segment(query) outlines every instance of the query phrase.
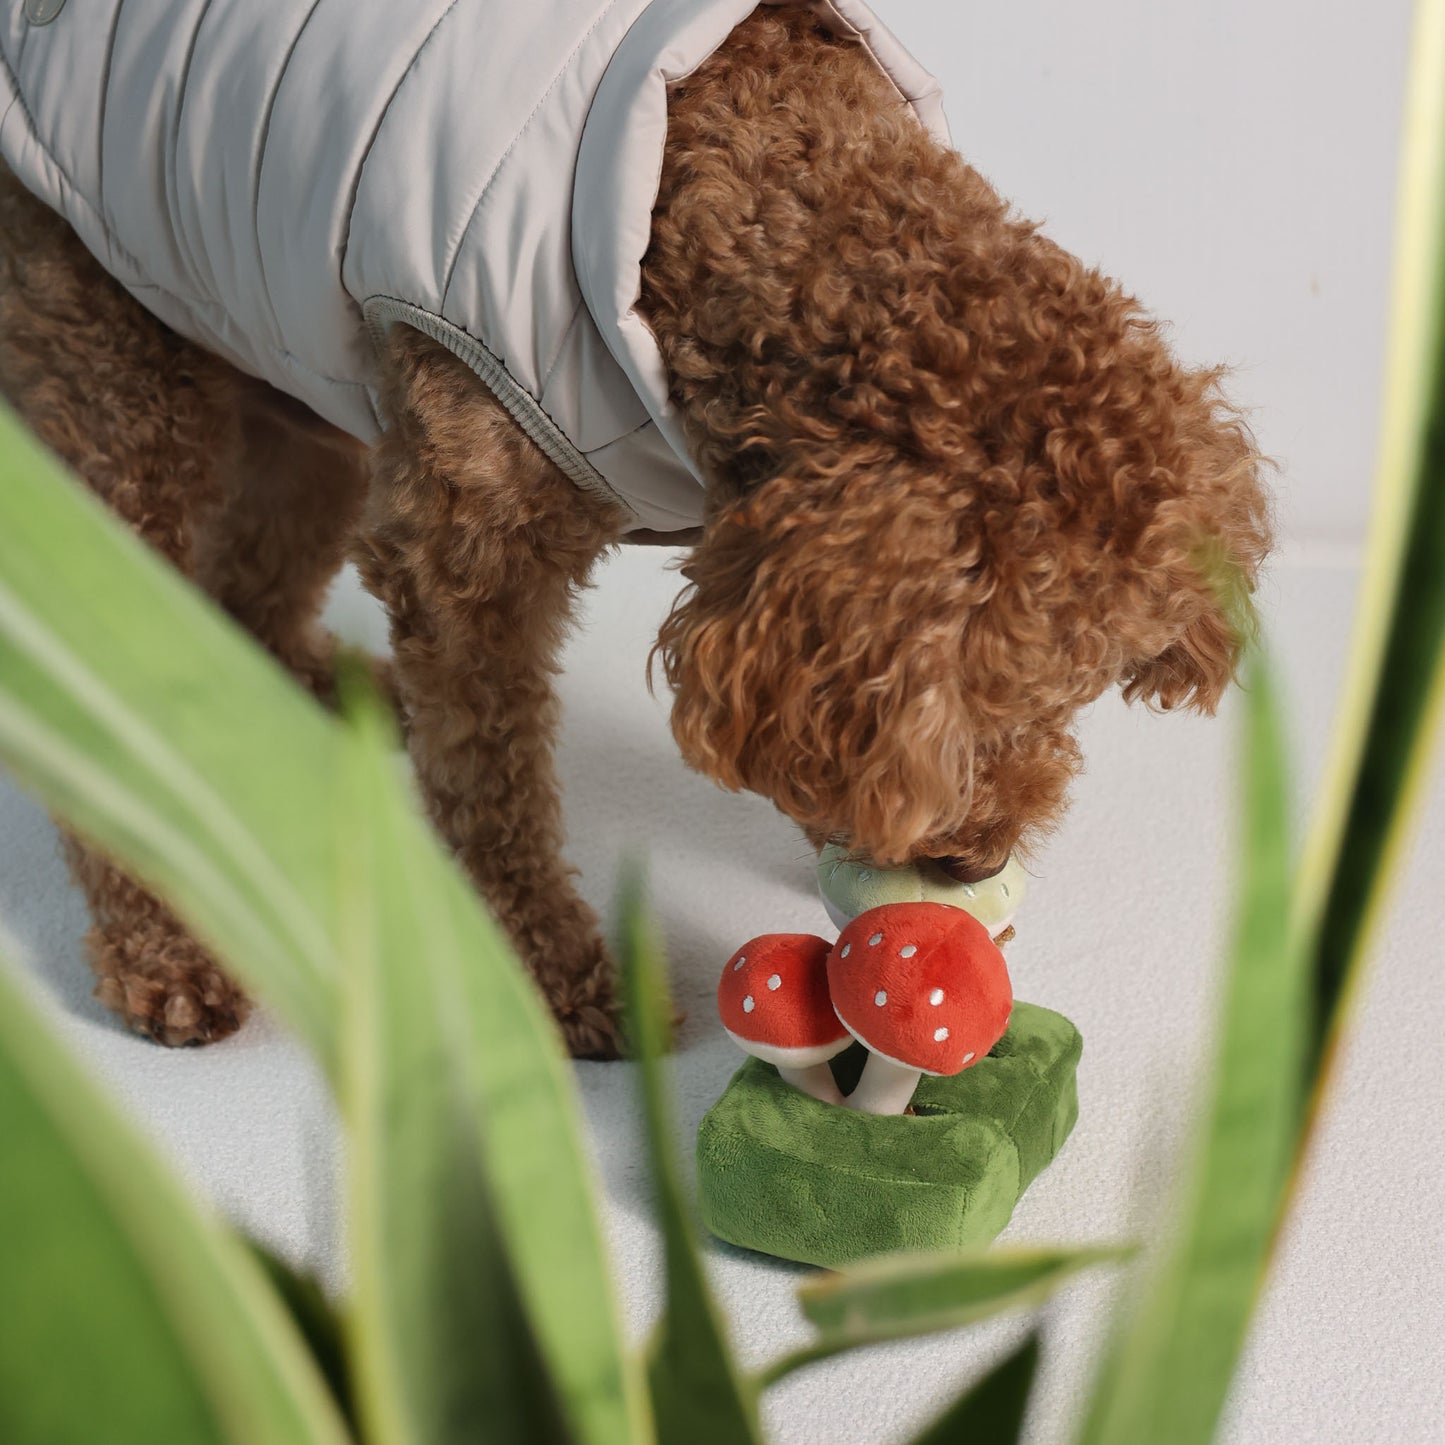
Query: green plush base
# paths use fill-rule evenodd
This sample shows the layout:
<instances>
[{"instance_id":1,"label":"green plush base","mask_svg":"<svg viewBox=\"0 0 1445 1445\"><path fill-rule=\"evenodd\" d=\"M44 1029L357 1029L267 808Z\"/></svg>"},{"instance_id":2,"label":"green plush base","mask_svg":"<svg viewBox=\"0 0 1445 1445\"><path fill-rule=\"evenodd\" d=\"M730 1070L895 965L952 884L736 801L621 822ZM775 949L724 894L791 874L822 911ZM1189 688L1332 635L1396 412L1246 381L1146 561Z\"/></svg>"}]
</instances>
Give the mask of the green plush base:
<instances>
[{"instance_id":1,"label":"green plush base","mask_svg":"<svg viewBox=\"0 0 1445 1445\"><path fill-rule=\"evenodd\" d=\"M822 1103L783 1083L774 1068L750 1057L700 1124L697 1151L701 1211L708 1230L727 1242L790 1260L833 1267L885 1252L981 1246L1003 1229L1023 1192L1063 1145L1077 1117L1076 1067L1081 1053L1081 1036L1068 1018L1042 1007L1016 1001L1007 1032L986 1058L954 1078L923 1078L914 1099L915 1116L873 1116ZM855 1046L833 1063L841 1088L851 1090L866 1055Z\"/></svg>"}]
</instances>

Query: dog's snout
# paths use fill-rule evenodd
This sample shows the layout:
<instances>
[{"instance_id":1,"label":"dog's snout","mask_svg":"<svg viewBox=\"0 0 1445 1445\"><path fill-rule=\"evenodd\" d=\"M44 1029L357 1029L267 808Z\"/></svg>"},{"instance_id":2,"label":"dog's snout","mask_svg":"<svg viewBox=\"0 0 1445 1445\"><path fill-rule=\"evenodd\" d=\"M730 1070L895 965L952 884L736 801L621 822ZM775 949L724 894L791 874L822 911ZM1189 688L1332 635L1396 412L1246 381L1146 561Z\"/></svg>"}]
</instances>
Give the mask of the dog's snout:
<instances>
[{"instance_id":1,"label":"dog's snout","mask_svg":"<svg viewBox=\"0 0 1445 1445\"><path fill-rule=\"evenodd\" d=\"M977 884L995 876L1007 865L1008 855L998 862L980 863L968 857L959 855L941 855L930 859L938 868L955 881L968 884Z\"/></svg>"}]
</instances>

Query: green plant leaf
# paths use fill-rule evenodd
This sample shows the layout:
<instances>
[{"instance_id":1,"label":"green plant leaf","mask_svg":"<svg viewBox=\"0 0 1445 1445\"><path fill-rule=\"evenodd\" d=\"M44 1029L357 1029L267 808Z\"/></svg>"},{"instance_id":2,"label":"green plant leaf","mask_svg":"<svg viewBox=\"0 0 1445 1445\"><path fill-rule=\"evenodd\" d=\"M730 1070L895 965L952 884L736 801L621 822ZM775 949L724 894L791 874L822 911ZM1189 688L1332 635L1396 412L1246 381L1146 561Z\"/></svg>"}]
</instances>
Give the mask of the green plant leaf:
<instances>
[{"instance_id":1,"label":"green plant leaf","mask_svg":"<svg viewBox=\"0 0 1445 1445\"><path fill-rule=\"evenodd\" d=\"M1302 947L1313 956L1314 1030L1311 1041L1315 1108L1328 1082L1331 1061L1362 974L1366 945L1402 865L1411 821L1422 802L1430 752L1445 713L1445 2L1426 0L1417 6L1404 117L1391 326L1370 555L1361 587L1354 648L1320 805L1303 853L1295 919Z\"/></svg>"},{"instance_id":2,"label":"green plant leaf","mask_svg":"<svg viewBox=\"0 0 1445 1445\"><path fill-rule=\"evenodd\" d=\"M1040 1305L1083 1268L1128 1258L1131 1247L1068 1248L1005 1247L962 1253L917 1253L873 1259L841 1274L816 1276L798 1290L803 1313L819 1331L818 1340L771 1363L757 1378L764 1387L809 1364L858 1347L960 1327L1008 1310Z\"/></svg>"},{"instance_id":3,"label":"green plant leaf","mask_svg":"<svg viewBox=\"0 0 1445 1445\"><path fill-rule=\"evenodd\" d=\"M734 1445L758 1441L755 1394L736 1370L706 1277L674 1152L669 1092L661 1061L669 1045L671 1005L656 938L643 903L641 874L635 866L624 868L619 886L619 954L630 1038L636 1053L656 1211L665 1243L666 1305L649 1347L649 1378L659 1440L665 1445Z\"/></svg>"},{"instance_id":4,"label":"green plant leaf","mask_svg":"<svg viewBox=\"0 0 1445 1445\"><path fill-rule=\"evenodd\" d=\"M240 1445L339 1445L349 1438L340 1411L284 1306L244 1244L212 1221L188 1196L42 1022L0 962L0 1380L0 1437L9 1445L214 1445L222 1440Z\"/></svg>"},{"instance_id":5,"label":"green plant leaf","mask_svg":"<svg viewBox=\"0 0 1445 1445\"><path fill-rule=\"evenodd\" d=\"M363 706L349 748L347 803L339 816L340 914L354 982L346 997L343 1103L351 1126L351 1241L355 1284L351 1315L359 1406L371 1437L391 1445L444 1445L471 1441L634 1445L649 1438L642 1384L625 1358L595 1215L570 1076L555 1026L501 935L436 844L402 787L372 712Z\"/></svg>"},{"instance_id":6,"label":"green plant leaf","mask_svg":"<svg viewBox=\"0 0 1445 1445\"><path fill-rule=\"evenodd\" d=\"M1015 1445L1020 1437L1040 1353L1038 1335L1034 1333L1028 1336L1020 1347L1005 1358L913 1441L911 1445Z\"/></svg>"},{"instance_id":7,"label":"green plant leaf","mask_svg":"<svg viewBox=\"0 0 1445 1445\"><path fill-rule=\"evenodd\" d=\"M244 1242L290 1315L349 1425L355 1426L350 1373L346 1358L340 1316L313 1276L299 1272L269 1249L253 1239L245 1237Z\"/></svg>"},{"instance_id":8,"label":"green plant leaf","mask_svg":"<svg viewBox=\"0 0 1445 1445\"><path fill-rule=\"evenodd\" d=\"M246 636L106 513L4 408L0 408L0 757L51 807L158 889L239 974L287 1016L325 1060L330 1060L336 970L331 907L331 817L336 725Z\"/></svg>"},{"instance_id":9,"label":"green plant leaf","mask_svg":"<svg viewBox=\"0 0 1445 1445\"><path fill-rule=\"evenodd\" d=\"M354 783L342 730L245 637L84 494L6 415L0 424L0 753L56 809L158 889L249 985L282 1010L320 1052L335 1076L340 929L356 927L356 899L339 888L341 848L357 846L368 819L337 829L337 787ZM510 1257L521 1306L579 1441L645 1440L645 1398L623 1354L581 1146L572 1082L552 1020L500 934L412 808L389 758L377 757L391 785L376 783L379 823L415 898L387 889L388 969L405 967L424 936L441 950L418 970L424 994L448 1000L449 1063L464 1036L465 1065L447 1072L476 1110L497 1232Z\"/></svg>"},{"instance_id":10,"label":"green plant leaf","mask_svg":"<svg viewBox=\"0 0 1445 1445\"><path fill-rule=\"evenodd\" d=\"M1226 979L1211 1103L1203 1118L1170 1237L1132 1310L1127 1312L1105 1358L1081 1439L1111 1445L1188 1445L1211 1440L1268 1260L1273 1224L1288 1174L1300 1114L1307 1003L1303 957L1289 942L1288 814L1283 751L1268 672L1251 657L1246 686L1247 743L1244 760L1245 827L1240 866L1240 911Z\"/></svg>"}]
</instances>

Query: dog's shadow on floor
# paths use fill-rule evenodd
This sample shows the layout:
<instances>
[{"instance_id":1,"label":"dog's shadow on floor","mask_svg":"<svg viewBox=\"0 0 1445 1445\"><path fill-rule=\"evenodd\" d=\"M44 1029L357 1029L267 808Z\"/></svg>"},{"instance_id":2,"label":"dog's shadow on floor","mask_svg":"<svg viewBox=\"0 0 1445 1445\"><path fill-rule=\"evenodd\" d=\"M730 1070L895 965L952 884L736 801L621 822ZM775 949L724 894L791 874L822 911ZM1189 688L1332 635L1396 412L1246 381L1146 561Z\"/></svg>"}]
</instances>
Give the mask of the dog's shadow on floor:
<instances>
[{"instance_id":1,"label":"dog's shadow on floor","mask_svg":"<svg viewBox=\"0 0 1445 1445\"><path fill-rule=\"evenodd\" d=\"M585 873L590 866L610 867L623 847L662 858L678 852L713 855L720 867L749 868L774 887L781 883L805 896L814 890L815 854L799 830L764 799L749 793L731 793L685 767L669 736L629 727L620 719L601 714L568 726L557 754L569 835L569 856Z\"/></svg>"}]
</instances>

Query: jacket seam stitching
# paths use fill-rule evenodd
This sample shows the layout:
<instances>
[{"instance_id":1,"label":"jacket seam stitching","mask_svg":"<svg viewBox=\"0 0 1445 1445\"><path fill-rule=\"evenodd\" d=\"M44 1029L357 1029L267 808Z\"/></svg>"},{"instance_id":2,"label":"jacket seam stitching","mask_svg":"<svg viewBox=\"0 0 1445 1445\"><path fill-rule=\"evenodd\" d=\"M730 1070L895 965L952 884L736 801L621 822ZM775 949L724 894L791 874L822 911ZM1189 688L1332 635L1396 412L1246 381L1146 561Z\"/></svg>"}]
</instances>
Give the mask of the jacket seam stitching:
<instances>
[{"instance_id":1,"label":"jacket seam stitching","mask_svg":"<svg viewBox=\"0 0 1445 1445\"><path fill-rule=\"evenodd\" d=\"M591 454L623 441L639 433L654 424L654 419L649 415L638 424L603 443L593 447L589 451L583 454L590 458Z\"/></svg>"},{"instance_id":2,"label":"jacket seam stitching","mask_svg":"<svg viewBox=\"0 0 1445 1445\"><path fill-rule=\"evenodd\" d=\"M580 490L616 505L635 519L637 513L577 446L537 398L514 377L501 359L476 337L438 315L392 296L372 295L362 307L377 352L384 355L384 339L389 323L409 326L425 334L461 359L551 463Z\"/></svg>"},{"instance_id":3,"label":"jacket seam stitching","mask_svg":"<svg viewBox=\"0 0 1445 1445\"><path fill-rule=\"evenodd\" d=\"M189 83L200 31L211 8L211 0L204 0L188 40L184 64L179 83L174 120L171 130L169 156L162 157L164 164L164 183L173 220L172 231L177 241L178 249L184 253L186 267L190 279L194 280L200 270L189 241L180 224L180 214L177 157L180 147Z\"/></svg>"},{"instance_id":4,"label":"jacket seam stitching","mask_svg":"<svg viewBox=\"0 0 1445 1445\"><path fill-rule=\"evenodd\" d=\"M72 191L76 189L74 183L64 168L41 141L35 119L27 103L16 71L7 56L0 54L0 61L11 80L15 92L12 104L7 110L7 114L18 105L29 126L37 147L48 159Z\"/></svg>"},{"instance_id":5,"label":"jacket seam stitching","mask_svg":"<svg viewBox=\"0 0 1445 1445\"><path fill-rule=\"evenodd\" d=\"M105 193L105 151L106 119L109 101L109 90L114 54L125 0L120 0L113 12L106 47L100 86L100 105L99 109L96 162L97 166L97 211L105 225L108 244L111 228L108 223L108 210Z\"/></svg>"},{"instance_id":6,"label":"jacket seam stitching","mask_svg":"<svg viewBox=\"0 0 1445 1445\"><path fill-rule=\"evenodd\" d=\"M584 308L584 302L579 299L564 329L545 370L538 388L539 397L544 396L555 372L560 363L565 346L573 331Z\"/></svg>"},{"instance_id":7,"label":"jacket seam stitching","mask_svg":"<svg viewBox=\"0 0 1445 1445\"><path fill-rule=\"evenodd\" d=\"M448 262L440 300L440 309L444 312L447 306L454 275L468 236L479 212L508 159L562 79L572 67L584 46L611 11L615 8L616 0L606 0L606 3L580 38L538 99L492 169L468 215Z\"/></svg>"},{"instance_id":8,"label":"jacket seam stitching","mask_svg":"<svg viewBox=\"0 0 1445 1445\"><path fill-rule=\"evenodd\" d=\"M374 126L358 163L354 168L346 202L346 234L338 259L338 278L345 292L344 278L354 229L356 203L364 173L368 165L381 131L401 91L418 66L422 56L444 24L455 11L459 0L450 0L445 8L438 16L417 48L380 109Z\"/></svg>"},{"instance_id":9,"label":"jacket seam stitching","mask_svg":"<svg viewBox=\"0 0 1445 1445\"><path fill-rule=\"evenodd\" d=\"M273 115L279 92L286 79L297 47L321 4L321 0L313 0L304 18L291 38L278 68L275 81L268 93L257 145L251 203L251 225L256 248L261 294L270 317L273 333L280 340L282 330L266 274L265 253L261 243L259 209L264 167Z\"/></svg>"},{"instance_id":10,"label":"jacket seam stitching","mask_svg":"<svg viewBox=\"0 0 1445 1445\"><path fill-rule=\"evenodd\" d=\"M72 204L94 219L98 225L109 249L123 258L137 274L143 276L147 274L139 259L116 241L107 220L83 194L66 169L42 140L35 118L26 101L17 75L8 58L0 53L0 64L9 76L15 89L15 98L5 115L17 107L28 124L31 139L36 149L49 162L63 183L62 203ZM123 285L128 284L117 276L116 281Z\"/></svg>"}]
</instances>

